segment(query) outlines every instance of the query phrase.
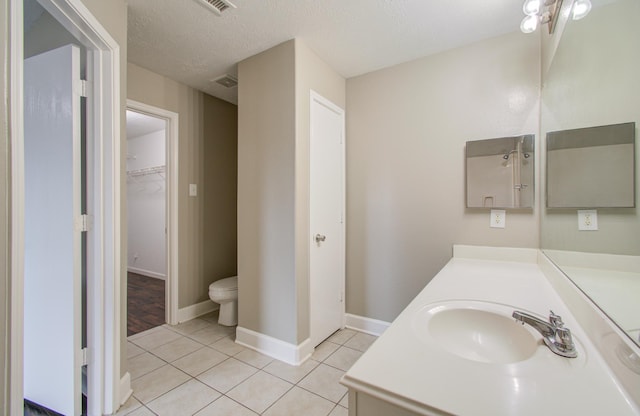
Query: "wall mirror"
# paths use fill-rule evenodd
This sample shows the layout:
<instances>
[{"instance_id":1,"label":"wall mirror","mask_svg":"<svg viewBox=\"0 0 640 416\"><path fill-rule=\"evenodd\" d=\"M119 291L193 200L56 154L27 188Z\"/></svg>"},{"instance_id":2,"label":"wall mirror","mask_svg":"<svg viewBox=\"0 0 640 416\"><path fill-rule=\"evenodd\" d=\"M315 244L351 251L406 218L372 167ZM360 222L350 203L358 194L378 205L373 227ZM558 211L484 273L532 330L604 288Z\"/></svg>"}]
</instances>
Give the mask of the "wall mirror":
<instances>
[{"instance_id":1,"label":"wall mirror","mask_svg":"<svg viewBox=\"0 0 640 416\"><path fill-rule=\"evenodd\" d=\"M543 77L541 116L541 137L546 137L546 133L586 128L590 126L604 126L633 122L634 131L640 121L640 78L637 73L640 61L640 0L592 0L593 8L587 16L580 20L568 20L554 54L551 48L553 41L543 45L552 58ZM640 345L640 303L637 296L640 292L640 217L634 195L630 208L598 208L597 213L598 231L578 231L577 210L563 208L543 207L541 211L541 247L547 256L589 297L634 341ZM639 172L636 168L632 194L638 195ZM547 154L554 151L543 147L541 163L548 165ZM638 160L638 146L628 152ZM587 202L575 202L568 205L581 206ZM606 207L606 202L588 205ZM593 167L602 168L595 159ZM546 180L541 180L542 188L546 187ZM541 146L546 147L546 140L541 140ZM543 195L549 190L542 189Z\"/></svg>"},{"instance_id":2,"label":"wall mirror","mask_svg":"<svg viewBox=\"0 0 640 416\"><path fill-rule=\"evenodd\" d=\"M546 162L547 206L557 208L635 207L635 166L635 122L611 125L549 132L546 137Z\"/></svg>"},{"instance_id":3,"label":"wall mirror","mask_svg":"<svg viewBox=\"0 0 640 416\"><path fill-rule=\"evenodd\" d=\"M473 141L466 142L466 199L468 208L532 208L534 201L534 135L524 135L520 136Z\"/></svg>"}]
</instances>

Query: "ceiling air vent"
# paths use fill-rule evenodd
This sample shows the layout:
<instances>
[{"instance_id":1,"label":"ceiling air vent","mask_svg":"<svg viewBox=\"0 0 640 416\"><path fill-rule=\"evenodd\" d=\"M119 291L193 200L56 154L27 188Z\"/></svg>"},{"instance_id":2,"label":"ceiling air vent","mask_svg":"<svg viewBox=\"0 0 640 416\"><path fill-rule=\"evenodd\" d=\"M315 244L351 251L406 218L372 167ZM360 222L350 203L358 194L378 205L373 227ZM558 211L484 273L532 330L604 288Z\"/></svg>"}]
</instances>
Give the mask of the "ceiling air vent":
<instances>
[{"instance_id":1,"label":"ceiling air vent","mask_svg":"<svg viewBox=\"0 0 640 416\"><path fill-rule=\"evenodd\" d=\"M231 88L237 86L238 82L237 78L228 74L225 74L213 80L213 82L215 82L227 88Z\"/></svg>"},{"instance_id":2,"label":"ceiling air vent","mask_svg":"<svg viewBox=\"0 0 640 416\"><path fill-rule=\"evenodd\" d=\"M204 5L210 9L219 16L224 11L229 8L237 8L234 4L227 0L198 0L198 2Z\"/></svg>"}]
</instances>

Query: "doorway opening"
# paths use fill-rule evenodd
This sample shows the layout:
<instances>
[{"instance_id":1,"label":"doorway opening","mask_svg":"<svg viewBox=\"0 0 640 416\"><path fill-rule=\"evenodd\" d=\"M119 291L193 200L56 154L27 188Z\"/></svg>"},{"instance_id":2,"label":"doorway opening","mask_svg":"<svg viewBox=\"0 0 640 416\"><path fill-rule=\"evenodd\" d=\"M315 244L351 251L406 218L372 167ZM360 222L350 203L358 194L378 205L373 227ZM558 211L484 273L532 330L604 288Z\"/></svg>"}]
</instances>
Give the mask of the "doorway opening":
<instances>
[{"instance_id":1,"label":"doorway opening","mask_svg":"<svg viewBox=\"0 0 640 416\"><path fill-rule=\"evenodd\" d=\"M10 387L9 414L24 414L24 399L33 398L35 402L63 414L111 414L118 405L120 390L124 390L119 372L120 337L119 268L119 168L120 136L119 59L118 45L79 0L9 0L10 34L9 38L11 153L11 271ZM49 308L40 304L43 299L52 301ZM45 364L36 365L46 355Z\"/></svg>"},{"instance_id":2,"label":"doorway opening","mask_svg":"<svg viewBox=\"0 0 640 416\"><path fill-rule=\"evenodd\" d=\"M127 337L165 323L177 324L178 318L178 250L178 201L177 197L178 181L178 114L170 111L132 100L127 100L126 122L127 128L127 158L126 162L127 182L127 203L128 239L127 259L128 297Z\"/></svg>"},{"instance_id":3,"label":"doorway opening","mask_svg":"<svg viewBox=\"0 0 640 416\"><path fill-rule=\"evenodd\" d=\"M25 0L24 5L24 61L23 65L24 93L24 344L24 393L25 413L30 414L37 409L50 409L62 413L87 413L87 363L78 363L78 358L87 348L87 227L78 227L78 219L87 218L87 104L86 94L78 93L78 85L86 78L87 48L35 0ZM58 377L60 381L52 384L51 377Z\"/></svg>"},{"instance_id":4,"label":"doorway opening","mask_svg":"<svg viewBox=\"0 0 640 416\"><path fill-rule=\"evenodd\" d=\"M127 256L127 337L166 323L165 300L167 266L166 209L167 205L166 180L166 156L167 120L127 109L126 114L127 148L126 164L127 180L127 231L128 235Z\"/></svg>"},{"instance_id":5,"label":"doorway opening","mask_svg":"<svg viewBox=\"0 0 640 416\"><path fill-rule=\"evenodd\" d=\"M310 96L310 239L309 243L310 281L310 338L314 348L344 325L345 315L345 214L345 143L344 139L345 119L344 110L312 90Z\"/></svg>"}]
</instances>

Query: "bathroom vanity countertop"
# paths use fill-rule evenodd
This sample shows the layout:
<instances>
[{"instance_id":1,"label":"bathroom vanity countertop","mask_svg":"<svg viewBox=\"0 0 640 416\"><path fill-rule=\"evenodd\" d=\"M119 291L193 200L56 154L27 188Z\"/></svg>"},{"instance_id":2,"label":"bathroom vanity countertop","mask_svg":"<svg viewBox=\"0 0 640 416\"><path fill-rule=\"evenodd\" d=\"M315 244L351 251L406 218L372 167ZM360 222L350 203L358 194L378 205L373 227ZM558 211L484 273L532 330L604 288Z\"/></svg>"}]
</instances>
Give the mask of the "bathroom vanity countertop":
<instances>
[{"instance_id":1,"label":"bathroom vanity countertop","mask_svg":"<svg viewBox=\"0 0 640 416\"><path fill-rule=\"evenodd\" d=\"M341 380L348 387L419 414L492 415L588 414L640 415L640 408L619 385L604 361L544 275L537 263L540 252L534 249L495 249L483 247L455 246L453 258L416 297L385 332L351 368ZM416 335L414 318L425 306L433 303L454 300L468 300L489 302L512 306L516 309L547 317L550 309L562 316L565 326L571 330L580 356L574 359L561 357L550 351L542 342L542 336L530 329L540 339L532 359L508 364L490 364L465 359L452 354L434 343L428 343Z\"/></svg>"}]
</instances>

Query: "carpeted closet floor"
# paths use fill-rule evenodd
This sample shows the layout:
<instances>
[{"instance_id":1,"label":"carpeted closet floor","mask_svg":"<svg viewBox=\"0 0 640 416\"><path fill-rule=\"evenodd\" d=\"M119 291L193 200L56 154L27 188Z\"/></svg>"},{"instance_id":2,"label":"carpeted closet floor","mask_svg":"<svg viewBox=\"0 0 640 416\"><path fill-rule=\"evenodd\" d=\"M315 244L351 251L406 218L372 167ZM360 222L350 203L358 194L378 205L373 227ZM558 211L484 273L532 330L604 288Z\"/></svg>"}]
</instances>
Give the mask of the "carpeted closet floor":
<instances>
[{"instance_id":1,"label":"carpeted closet floor","mask_svg":"<svg viewBox=\"0 0 640 416\"><path fill-rule=\"evenodd\" d=\"M128 277L127 320L127 337L161 325L165 324L165 281L163 280L140 275L129 271Z\"/></svg>"}]
</instances>

